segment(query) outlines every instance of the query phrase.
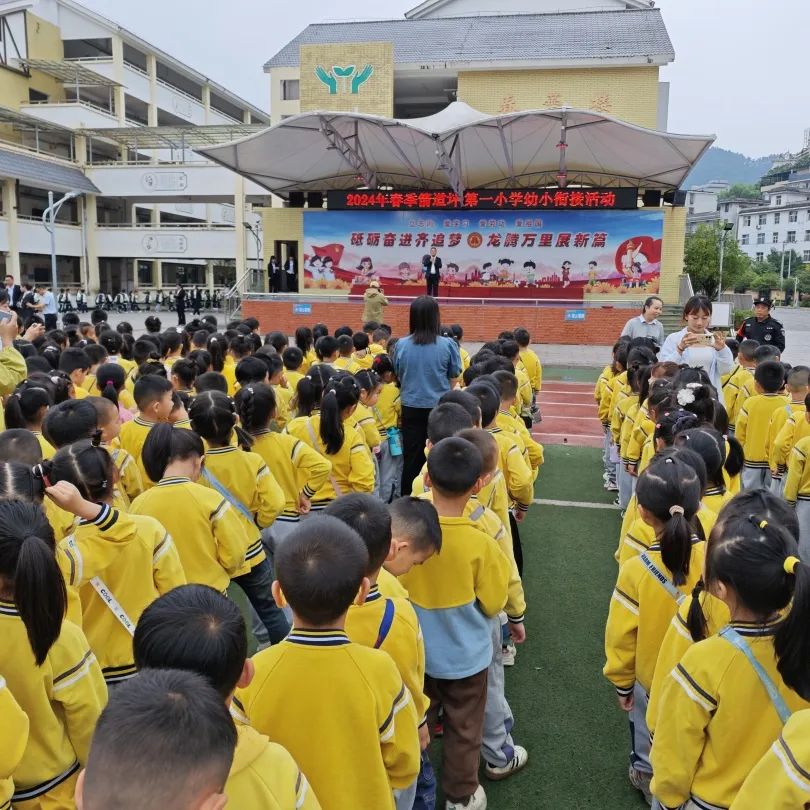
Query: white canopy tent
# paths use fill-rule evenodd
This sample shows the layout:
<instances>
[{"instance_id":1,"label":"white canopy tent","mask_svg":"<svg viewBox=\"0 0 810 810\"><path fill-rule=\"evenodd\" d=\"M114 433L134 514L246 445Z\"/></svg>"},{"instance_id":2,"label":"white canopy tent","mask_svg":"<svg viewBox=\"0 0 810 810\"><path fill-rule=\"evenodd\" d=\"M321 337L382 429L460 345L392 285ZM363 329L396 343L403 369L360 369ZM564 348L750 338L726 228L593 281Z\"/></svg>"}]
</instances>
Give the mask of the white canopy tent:
<instances>
[{"instance_id":1,"label":"white canopy tent","mask_svg":"<svg viewBox=\"0 0 810 810\"><path fill-rule=\"evenodd\" d=\"M517 112L490 117L459 101L430 117L403 120L363 114L320 111L299 114L265 130L228 143L198 150L201 154L241 174L282 197L293 191L320 191L383 187L456 190L504 187L513 188L574 185L593 186L627 186L665 191L677 189L716 137L674 134L645 129L593 111L566 108Z\"/></svg>"}]
</instances>

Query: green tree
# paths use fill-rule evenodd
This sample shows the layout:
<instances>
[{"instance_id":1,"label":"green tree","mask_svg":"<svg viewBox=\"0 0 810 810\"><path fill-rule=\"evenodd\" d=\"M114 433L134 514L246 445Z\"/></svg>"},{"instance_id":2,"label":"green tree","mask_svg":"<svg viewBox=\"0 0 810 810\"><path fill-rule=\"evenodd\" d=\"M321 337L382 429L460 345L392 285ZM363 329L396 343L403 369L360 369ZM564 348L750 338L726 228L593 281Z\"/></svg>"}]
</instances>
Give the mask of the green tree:
<instances>
[{"instance_id":1,"label":"green tree","mask_svg":"<svg viewBox=\"0 0 810 810\"><path fill-rule=\"evenodd\" d=\"M724 232L720 223L699 225L694 233L687 235L685 249L685 272L689 274L695 291L701 292L713 300L718 295L720 247ZM740 248L735 239L729 232L725 232L723 275L723 289L734 289L738 283L751 269L751 260Z\"/></svg>"},{"instance_id":2,"label":"green tree","mask_svg":"<svg viewBox=\"0 0 810 810\"><path fill-rule=\"evenodd\" d=\"M728 199L744 199L757 200L761 199L761 192L759 186L754 184L740 183L736 183L731 185L728 189L719 195L719 199L723 200Z\"/></svg>"},{"instance_id":3,"label":"green tree","mask_svg":"<svg viewBox=\"0 0 810 810\"><path fill-rule=\"evenodd\" d=\"M799 292L805 294L810 293L810 265L805 264L800 268L796 274Z\"/></svg>"}]
</instances>

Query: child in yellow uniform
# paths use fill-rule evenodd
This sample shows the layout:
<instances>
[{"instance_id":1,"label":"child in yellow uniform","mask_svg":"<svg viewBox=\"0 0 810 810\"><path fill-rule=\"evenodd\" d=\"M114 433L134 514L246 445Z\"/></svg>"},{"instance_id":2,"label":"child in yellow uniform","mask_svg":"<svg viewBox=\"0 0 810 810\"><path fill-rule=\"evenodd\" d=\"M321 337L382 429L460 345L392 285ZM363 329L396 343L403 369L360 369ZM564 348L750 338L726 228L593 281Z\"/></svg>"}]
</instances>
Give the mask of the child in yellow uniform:
<instances>
[{"instance_id":1,"label":"child in yellow uniform","mask_svg":"<svg viewBox=\"0 0 810 810\"><path fill-rule=\"evenodd\" d=\"M493 372L493 377L499 386L501 397L500 407L496 419L496 425L502 430L513 434L519 441L523 448L524 458L529 465L535 477L544 460L543 446L535 441L524 421L513 413L513 407L516 401L518 384L516 376L510 372L503 370Z\"/></svg>"},{"instance_id":2,"label":"child in yellow uniform","mask_svg":"<svg viewBox=\"0 0 810 810\"><path fill-rule=\"evenodd\" d=\"M400 390L396 384L393 365L388 355L381 353L374 357L373 369L383 383L376 403L372 408L381 438L380 452L378 457L379 473L379 496L386 502L390 502L400 495L403 460L401 430L401 407Z\"/></svg>"},{"instance_id":3,"label":"child in yellow uniform","mask_svg":"<svg viewBox=\"0 0 810 810\"><path fill-rule=\"evenodd\" d=\"M368 370L361 370L354 375L360 390L360 399L351 419L352 424L362 436L365 442L375 469L375 483L374 494L379 496L380 490L379 454L381 449L382 439L373 410L377 402L382 389L382 383L375 372Z\"/></svg>"},{"instance_id":4,"label":"child in yellow uniform","mask_svg":"<svg viewBox=\"0 0 810 810\"><path fill-rule=\"evenodd\" d=\"M134 394L139 410L138 416L122 425L119 437L120 446L136 460L141 477L142 485L146 491L156 483L149 477L142 459L142 450L150 430L155 424L168 422L173 406L172 396L173 390L170 382L165 378L155 375L148 375L137 380Z\"/></svg>"},{"instance_id":5,"label":"child in yellow uniform","mask_svg":"<svg viewBox=\"0 0 810 810\"><path fill-rule=\"evenodd\" d=\"M807 661L810 656L810 570L799 563L797 542L789 531L754 512L724 521L720 530L711 534L704 571L707 588L729 606L731 621L716 635L692 645L662 684L651 757L654 771L652 792L663 806L730 807L749 772L767 751L791 713L810 706L793 688L805 694L808 686Z\"/></svg>"},{"instance_id":6,"label":"child in yellow uniform","mask_svg":"<svg viewBox=\"0 0 810 810\"><path fill-rule=\"evenodd\" d=\"M674 453L652 462L638 480L637 494L639 514L654 530L657 542L639 556L630 558L621 567L611 601L605 633L606 663L603 672L616 689L620 708L628 713L632 744L629 769L629 781L649 799L652 770L649 758L649 736L645 718L659 647L680 600L690 592L701 576L705 544L696 538L692 524L700 503L701 486L697 473Z\"/></svg>"},{"instance_id":7,"label":"child in yellow uniform","mask_svg":"<svg viewBox=\"0 0 810 810\"><path fill-rule=\"evenodd\" d=\"M82 441L63 448L50 460L41 465L43 479L53 484L63 481L73 485L83 496L84 502L71 506L70 511L81 520L70 536L61 542L60 547L70 565L65 577L68 586L79 589L82 606L82 626L109 687L135 675L132 653L132 634L142 610L160 594L186 582L180 559L171 538L156 519L145 516L123 515L113 508L114 464L110 455L104 448Z\"/></svg>"},{"instance_id":8,"label":"child in yellow uniform","mask_svg":"<svg viewBox=\"0 0 810 810\"><path fill-rule=\"evenodd\" d=\"M29 729L29 721L27 716L16 701L9 689L4 678L0 675L0 714L3 718L4 723L3 736L3 745L0 751L0 810L10 810L14 787L12 775L22 759L27 745Z\"/></svg>"},{"instance_id":9,"label":"child in yellow uniform","mask_svg":"<svg viewBox=\"0 0 810 810\"><path fill-rule=\"evenodd\" d=\"M253 676L253 663L247 659L247 635L245 623L237 604L203 585L185 585L159 598L147 608L138 623L133 642L135 660L138 668L187 670L206 677L227 705L231 706L234 690L248 686ZM237 741L233 764L225 788L225 793L233 806L247 810L319 810L320 805L306 779L288 752L248 725L237 721ZM238 718L241 713L234 706L233 714Z\"/></svg>"},{"instance_id":10,"label":"child in yellow uniform","mask_svg":"<svg viewBox=\"0 0 810 810\"><path fill-rule=\"evenodd\" d=\"M794 412L787 416L785 424L776 436L770 461L772 469L787 468L788 460L794 446L802 439L810 435L810 419L807 406L810 401L810 394L805 399L805 412L798 413Z\"/></svg>"},{"instance_id":11,"label":"child in yellow uniform","mask_svg":"<svg viewBox=\"0 0 810 810\"><path fill-rule=\"evenodd\" d=\"M479 449L464 439L453 437L438 442L429 453L426 483L430 488L442 529L442 552L401 577L418 615L425 637L426 659L426 691L432 702L431 716L440 703L444 705L443 789L450 806L485 806L485 792L478 779L479 758L484 729L488 669L493 655L492 621L507 603L510 562L493 540L463 514L481 475L483 462Z\"/></svg>"},{"instance_id":12,"label":"child in yellow uniform","mask_svg":"<svg viewBox=\"0 0 810 810\"><path fill-rule=\"evenodd\" d=\"M303 441L285 433L277 433L270 430L269 426L274 416L276 404L274 392L268 385L256 384L241 388L234 400L242 427L252 439L251 451L261 456L268 468L273 470L274 477L284 493L285 502L283 510L272 524L272 548L298 526L302 515L308 514L312 498L327 480L331 471L331 462Z\"/></svg>"},{"instance_id":13,"label":"child in yellow uniform","mask_svg":"<svg viewBox=\"0 0 810 810\"><path fill-rule=\"evenodd\" d=\"M312 498L312 510L322 509L337 497L348 492L373 492L375 480L375 470L363 437L349 421L359 401L360 388L353 376L344 375L328 379L324 389L320 412L294 419L287 427L287 432L315 449L332 464L332 471L329 478ZM299 387L299 408L302 392L303 380Z\"/></svg>"},{"instance_id":14,"label":"child in yellow uniform","mask_svg":"<svg viewBox=\"0 0 810 810\"><path fill-rule=\"evenodd\" d=\"M200 481L226 499L239 517L248 538L248 547L245 557L245 565L232 579L242 589L267 630L272 644L280 641L289 632L289 625L283 614L272 601L269 590L272 579L272 569L262 545L261 530L269 528L285 507L284 493L260 455L233 446L232 441L237 419L234 403L228 396L216 391L209 391L196 396L190 407L191 428L208 444ZM237 428L237 437L248 447L251 443L250 437Z\"/></svg>"},{"instance_id":15,"label":"child in yellow uniform","mask_svg":"<svg viewBox=\"0 0 810 810\"><path fill-rule=\"evenodd\" d=\"M81 630L65 618L66 602L64 584L56 559L52 533L39 506L18 500L2 500L0 506L0 579L3 583L3 596L0 600L0 659L5 682L30 723L28 740L22 757L13 771L14 791L11 805L28 810L73 807L73 795L79 770L86 761L95 724L108 695L99 666ZM2 715L3 735L7 734L10 717ZM36 592L24 590L24 583L37 583ZM13 741L4 739L4 753Z\"/></svg>"},{"instance_id":16,"label":"child in yellow uniform","mask_svg":"<svg viewBox=\"0 0 810 810\"><path fill-rule=\"evenodd\" d=\"M242 521L236 511L222 495L199 483L204 455L203 441L192 431L173 427L166 423L160 423L150 432L143 449L144 463L157 484L140 495L131 505L130 513L134 515L148 515L157 519L174 539L186 577L189 582L206 584L221 592L225 591L231 578L244 567L249 540Z\"/></svg>"},{"instance_id":17,"label":"child in yellow uniform","mask_svg":"<svg viewBox=\"0 0 810 810\"><path fill-rule=\"evenodd\" d=\"M800 440L793 449L789 459L785 487L783 495L788 504L794 507L799 526L799 540L800 552L804 554L810 551L810 464L807 459L810 455L810 436Z\"/></svg>"},{"instance_id":18,"label":"child in yellow uniform","mask_svg":"<svg viewBox=\"0 0 810 810\"><path fill-rule=\"evenodd\" d=\"M32 380L26 379L9 396L5 406L5 429L27 429L35 435L40 445L42 458L50 458L55 454L55 449L42 434L42 425L48 410L53 403L52 394L44 385Z\"/></svg>"},{"instance_id":19,"label":"child in yellow uniform","mask_svg":"<svg viewBox=\"0 0 810 810\"><path fill-rule=\"evenodd\" d=\"M101 395L111 400L120 410L122 421L129 421L138 410L136 402L130 388L134 391L135 377L127 377L123 365L112 363L105 363L97 368L95 387L90 391L90 395Z\"/></svg>"},{"instance_id":20,"label":"child in yellow uniform","mask_svg":"<svg viewBox=\"0 0 810 810\"><path fill-rule=\"evenodd\" d=\"M91 365L91 360L83 349L78 347L70 347L63 350L59 358L59 370L68 375L73 386L73 394L74 398L81 399L86 397L89 393L84 387L84 383Z\"/></svg>"},{"instance_id":21,"label":"child in yellow uniform","mask_svg":"<svg viewBox=\"0 0 810 810\"><path fill-rule=\"evenodd\" d=\"M133 377L137 370L137 366L133 361L125 359L122 355L124 347L123 337L118 332L111 329L105 329L100 335L98 341L101 346L106 350L108 356L105 362L118 364L123 368L126 377Z\"/></svg>"},{"instance_id":22,"label":"child in yellow uniform","mask_svg":"<svg viewBox=\"0 0 810 810\"><path fill-rule=\"evenodd\" d=\"M365 544L370 556L366 574L371 586L364 602L350 606L346 619L345 630L351 640L362 645L387 652L395 663L414 704L419 725L420 746L424 752L430 743L426 716L430 702L424 693L425 655L423 636L414 608L406 598L387 597L378 589L378 577L384 562L390 555L392 542L391 518L384 504L372 495L356 493L340 497L326 509L324 514L337 518L356 531ZM413 805L417 784L416 780L396 797L397 807L409 810ZM433 551L440 552L440 534L438 538L439 545Z\"/></svg>"},{"instance_id":23,"label":"child in yellow uniform","mask_svg":"<svg viewBox=\"0 0 810 810\"><path fill-rule=\"evenodd\" d=\"M252 354L253 349L253 345L249 339L243 335L238 335L230 340L228 344L228 350L223 362L221 372L226 379L228 384L228 396L234 396L237 389L236 370L236 366L240 360Z\"/></svg>"},{"instance_id":24,"label":"child in yellow uniform","mask_svg":"<svg viewBox=\"0 0 810 810\"><path fill-rule=\"evenodd\" d=\"M612 451L610 424L610 409L613 386L616 378L625 372L629 340L621 339L613 347L613 362L605 368L596 383L594 394L598 407L598 416L605 435L603 451L604 485L608 491L618 491L617 479L616 460Z\"/></svg>"},{"instance_id":25,"label":"child in yellow uniform","mask_svg":"<svg viewBox=\"0 0 810 810\"><path fill-rule=\"evenodd\" d=\"M286 348L282 355L282 360L284 367L284 376L287 382L287 386L294 396L297 389L297 384L303 377L306 372L302 370L304 362L303 354L298 347L294 346Z\"/></svg>"},{"instance_id":26,"label":"child in yellow uniform","mask_svg":"<svg viewBox=\"0 0 810 810\"><path fill-rule=\"evenodd\" d=\"M337 519L320 514L302 523L280 546L276 553L277 581L273 583L273 593L279 605L289 604L294 616L293 630L283 642L254 655L255 676L250 684L237 692L237 698L252 727L287 749L305 773L324 810L367 807L382 810L394 810L393 791L407 788L416 779L420 762L418 724L413 700L389 654L353 643L345 632L346 614L353 603L363 604L371 587L364 575L370 561L365 545L356 532Z\"/></svg>"},{"instance_id":27,"label":"child in yellow uniform","mask_svg":"<svg viewBox=\"0 0 810 810\"><path fill-rule=\"evenodd\" d=\"M514 337L520 348L520 359L528 375L532 390L535 395L539 393L542 387L542 366L538 356L530 347L531 340L531 336L528 330L522 327L519 327L514 330Z\"/></svg>"},{"instance_id":28,"label":"child in yellow uniform","mask_svg":"<svg viewBox=\"0 0 810 810\"><path fill-rule=\"evenodd\" d=\"M370 370L375 356L370 350L370 343L369 336L363 332L356 332L352 337L354 351L352 358L360 370Z\"/></svg>"},{"instance_id":29,"label":"child in yellow uniform","mask_svg":"<svg viewBox=\"0 0 810 810\"><path fill-rule=\"evenodd\" d=\"M808 394L808 371L794 370L788 373L786 385L789 401L772 413L768 430L767 450L772 482L771 489L777 494L781 494L784 488L785 481L786 463L778 464L779 448L777 438L781 433L790 416L799 419L803 418L806 412L805 401Z\"/></svg>"},{"instance_id":30,"label":"child in yellow uniform","mask_svg":"<svg viewBox=\"0 0 810 810\"><path fill-rule=\"evenodd\" d=\"M747 399L740 410L736 425L735 436L742 446L745 454L745 462L742 474L742 485L744 489L770 486L771 481L768 450L768 440L770 419L774 412L786 404L781 392L784 385L785 372L783 364L773 361L768 361L758 365L754 376L756 394Z\"/></svg>"},{"instance_id":31,"label":"child in yellow uniform","mask_svg":"<svg viewBox=\"0 0 810 810\"><path fill-rule=\"evenodd\" d=\"M341 335L336 341L338 356L328 361L335 369L345 371L351 374L354 374L363 368L353 359L354 347L351 336L347 335ZM327 362L325 358L323 362Z\"/></svg>"},{"instance_id":32,"label":"child in yellow uniform","mask_svg":"<svg viewBox=\"0 0 810 810\"><path fill-rule=\"evenodd\" d=\"M729 422L729 431L733 434L735 430L736 421L742 402L740 395L742 388L748 390L753 389L753 372L756 367L756 361L753 355L759 344L753 340L742 340L739 346L737 357L737 361L729 374L721 377L723 400Z\"/></svg>"},{"instance_id":33,"label":"child in yellow uniform","mask_svg":"<svg viewBox=\"0 0 810 810\"><path fill-rule=\"evenodd\" d=\"M310 327L304 326L297 327L294 334L295 346L301 353L302 357L301 366L297 366L293 369L304 375L308 372L311 366L317 358L315 354L313 346L314 344L313 331Z\"/></svg>"}]
</instances>

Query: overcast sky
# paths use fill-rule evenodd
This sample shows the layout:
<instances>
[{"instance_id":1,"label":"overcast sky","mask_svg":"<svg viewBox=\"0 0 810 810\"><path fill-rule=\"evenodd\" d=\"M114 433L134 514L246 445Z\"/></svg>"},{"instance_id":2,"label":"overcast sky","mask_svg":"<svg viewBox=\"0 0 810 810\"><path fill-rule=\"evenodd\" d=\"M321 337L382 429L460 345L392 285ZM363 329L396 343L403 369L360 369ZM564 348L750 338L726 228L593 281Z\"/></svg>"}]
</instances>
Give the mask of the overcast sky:
<instances>
[{"instance_id":1,"label":"overcast sky","mask_svg":"<svg viewBox=\"0 0 810 810\"><path fill-rule=\"evenodd\" d=\"M810 97L806 34L810 27L810 9L807 0L658 0L676 51L676 62L662 71L662 79L671 82L669 131L693 134L717 134L717 145L754 157L801 148L804 128L810 127ZM117 0L79 0L266 110L269 105L269 83L262 71L263 63L310 23L335 19L339 10L342 19L397 18L418 0L350 0L339 7L331 0L140 0L136 3Z\"/></svg>"}]
</instances>

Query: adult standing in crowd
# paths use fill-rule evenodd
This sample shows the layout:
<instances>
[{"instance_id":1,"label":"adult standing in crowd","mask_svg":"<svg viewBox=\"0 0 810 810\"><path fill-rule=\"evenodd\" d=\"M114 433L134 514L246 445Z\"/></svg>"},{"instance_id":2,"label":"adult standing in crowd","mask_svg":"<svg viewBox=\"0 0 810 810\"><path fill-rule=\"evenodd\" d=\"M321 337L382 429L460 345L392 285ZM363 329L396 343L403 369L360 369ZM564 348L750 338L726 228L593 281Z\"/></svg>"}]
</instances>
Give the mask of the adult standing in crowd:
<instances>
[{"instance_id":1,"label":"adult standing in crowd","mask_svg":"<svg viewBox=\"0 0 810 810\"><path fill-rule=\"evenodd\" d=\"M721 331L709 332L712 314L712 304L706 296L697 295L690 298L684 307L683 318L686 322L686 327L667 337L659 355L659 361L671 361L705 369L717 393L722 390L721 376L728 373L733 369L734 361L731 351L725 343L725 333Z\"/></svg>"},{"instance_id":2,"label":"adult standing in crowd","mask_svg":"<svg viewBox=\"0 0 810 810\"><path fill-rule=\"evenodd\" d=\"M277 258L275 255L271 257L267 267L268 273L268 288L270 293L277 293L281 291L281 269Z\"/></svg>"},{"instance_id":3,"label":"adult standing in crowd","mask_svg":"<svg viewBox=\"0 0 810 810\"><path fill-rule=\"evenodd\" d=\"M54 294L43 283L36 286L36 292L38 296L38 301L34 304L33 309L40 312L43 317L46 332L57 328L57 304Z\"/></svg>"},{"instance_id":4,"label":"adult standing in crowd","mask_svg":"<svg viewBox=\"0 0 810 810\"><path fill-rule=\"evenodd\" d=\"M429 296L437 297L439 292L439 283L441 278L442 260L437 254L437 248L431 247L429 254L424 255L422 262L422 267L426 282L426 294Z\"/></svg>"},{"instance_id":5,"label":"adult standing in crowd","mask_svg":"<svg viewBox=\"0 0 810 810\"><path fill-rule=\"evenodd\" d=\"M451 389L453 380L461 374L462 366L459 348L453 339L440 336L440 312L438 302L431 296L420 296L413 301L410 308L409 334L397 341L392 362L400 384L402 411L403 467L401 490L404 494L410 493L413 480L419 473L425 461L425 445L427 438L427 425L430 412L437 404L442 395Z\"/></svg>"},{"instance_id":6,"label":"adult standing in crowd","mask_svg":"<svg viewBox=\"0 0 810 810\"><path fill-rule=\"evenodd\" d=\"M18 312L23 294L22 287L14 282L14 278L10 275L5 275L5 286L8 297L9 306L11 310Z\"/></svg>"},{"instance_id":7,"label":"adult standing in crowd","mask_svg":"<svg viewBox=\"0 0 810 810\"><path fill-rule=\"evenodd\" d=\"M755 340L762 345L772 345L777 347L781 354L785 350L785 331L781 322L771 317L770 312L772 305L771 299L760 297L754 301L753 307L755 315L744 320L737 334L738 340L751 339Z\"/></svg>"},{"instance_id":8,"label":"adult standing in crowd","mask_svg":"<svg viewBox=\"0 0 810 810\"><path fill-rule=\"evenodd\" d=\"M285 262L284 267L286 279L286 288L287 292L297 293L298 289L297 266L295 257L291 252Z\"/></svg>"},{"instance_id":9,"label":"adult standing in crowd","mask_svg":"<svg viewBox=\"0 0 810 810\"><path fill-rule=\"evenodd\" d=\"M382 290L379 281L375 279L371 281L364 294L364 306L362 318L364 323L373 322L383 322L383 308L387 306L389 302Z\"/></svg>"},{"instance_id":10,"label":"adult standing in crowd","mask_svg":"<svg viewBox=\"0 0 810 810\"><path fill-rule=\"evenodd\" d=\"M175 305L178 317L178 325L185 325L186 323L185 313L186 293L182 284L179 282L175 290L174 297Z\"/></svg>"},{"instance_id":11,"label":"adult standing in crowd","mask_svg":"<svg viewBox=\"0 0 810 810\"><path fill-rule=\"evenodd\" d=\"M627 321L620 336L628 336L632 339L641 337L653 339L659 347L663 346L665 338L664 327L658 319L663 310L663 300L656 296L650 296L644 302L641 314Z\"/></svg>"}]
</instances>

